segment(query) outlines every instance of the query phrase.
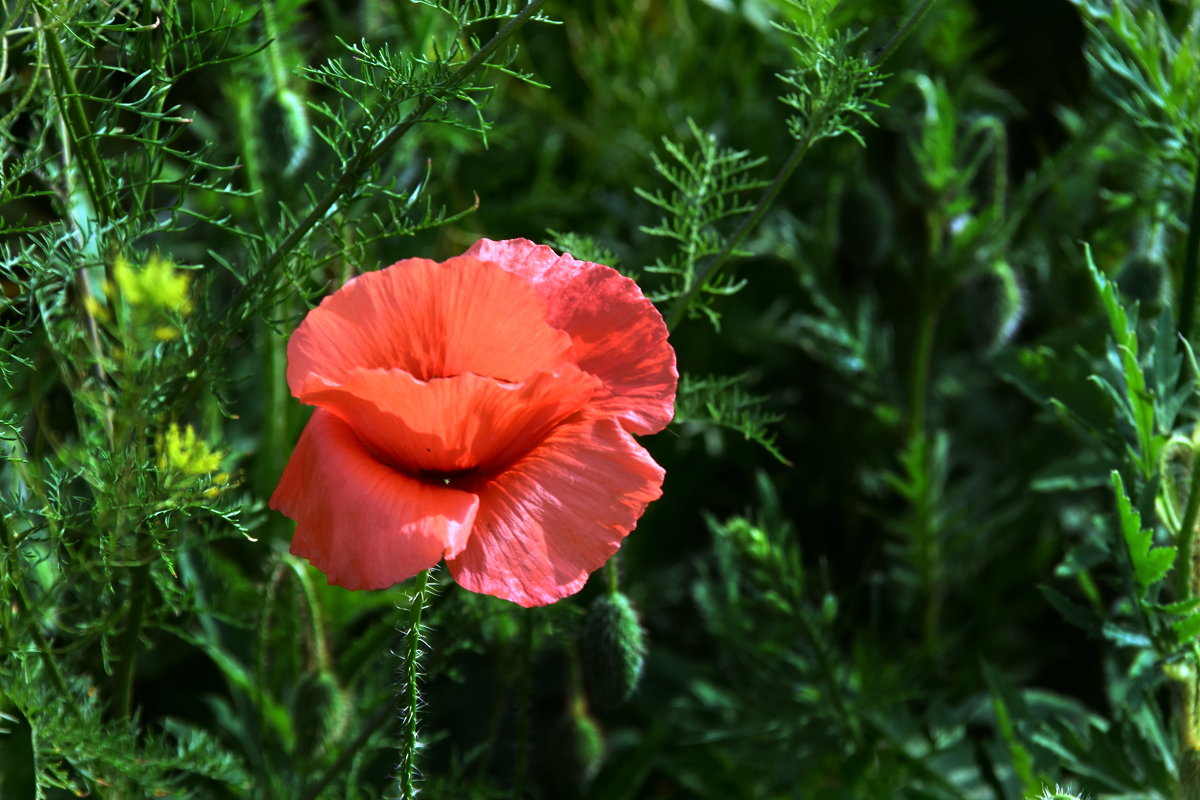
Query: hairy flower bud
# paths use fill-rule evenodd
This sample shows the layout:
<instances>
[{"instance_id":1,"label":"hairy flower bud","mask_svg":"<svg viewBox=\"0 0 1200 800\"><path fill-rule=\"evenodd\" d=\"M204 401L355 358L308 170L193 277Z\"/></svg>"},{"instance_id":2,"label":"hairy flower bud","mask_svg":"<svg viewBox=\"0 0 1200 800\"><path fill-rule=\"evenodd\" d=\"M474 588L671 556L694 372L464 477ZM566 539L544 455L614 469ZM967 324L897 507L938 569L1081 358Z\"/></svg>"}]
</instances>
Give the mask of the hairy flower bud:
<instances>
[{"instance_id":1,"label":"hairy flower bud","mask_svg":"<svg viewBox=\"0 0 1200 800\"><path fill-rule=\"evenodd\" d=\"M596 701L603 706L616 706L626 701L636 689L642 674L646 650L645 635L635 610L626 595L619 592L599 597L593 603L586 618L583 641L584 669L589 689Z\"/></svg>"},{"instance_id":2,"label":"hairy flower bud","mask_svg":"<svg viewBox=\"0 0 1200 800\"><path fill-rule=\"evenodd\" d=\"M965 286L966 298L964 309L967 324L989 351L994 351L1011 341L1025 316L1026 306L1024 289L1016 273L1006 260L998 259L973 277Z\"/></svg>"}]
</instances>

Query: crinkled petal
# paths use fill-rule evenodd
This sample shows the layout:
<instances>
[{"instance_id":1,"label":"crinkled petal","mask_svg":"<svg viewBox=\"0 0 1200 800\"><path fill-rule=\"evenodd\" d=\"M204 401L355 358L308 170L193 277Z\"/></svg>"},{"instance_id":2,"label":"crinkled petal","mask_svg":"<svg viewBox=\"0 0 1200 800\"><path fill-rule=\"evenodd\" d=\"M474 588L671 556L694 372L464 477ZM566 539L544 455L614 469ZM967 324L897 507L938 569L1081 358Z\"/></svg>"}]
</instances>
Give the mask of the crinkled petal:
<instances>
[{"instance_id":1,"label":"crinkled petal","mask_svg":"<svg viewBox=\"0 0 1200 800\"><path fill-rule=\"evenodd\" d=\"M463 254L496 263L530 281L547 308L547 322L569 334L574 344L577 365L600 378L608 392L592 401L596 410L619 417L627 430L639 434L655 433L671 422L678 377L674 352L667 340L667 328L657 309L644 297L636 283L607 266L581 261L524 239L500 241L481 239Z\"/></svg>"},{"instance_id":2,"label":"crinkled petal","mask_svg":"<svg viewBox=\"0 0 1200 800\"><path fill-rule=\"evenodd\" d=\"M660 496L664 472L613 418L586 419L561 425L537 448L502 473L466 486L481 499L475 525L465 550L446 561L456 582L469 590L505 598L526 607L549 604L580 590L590 574L604 564L636 524L648 503Z\"/></svg>"},{"instance_id":3,"label":"crinkled petal","mask_svg":"<svg viewBox=\"0 0 1200 800\"><path fill-rule=\"evenodd\" d=\"M401 370L355 370L347 375L342 384L330 385L316 378L309 379L297 397L304 402L330 410L344 420L381 458L411 474L455 473L475 469L494 469L510 463L534 448L556 424L583 407L599 387L598 380L569 363L552 372L538 372L522 383L507 383L469 373L450 378L421 381Z\"/></svg>"},{"instance_id":4,"label":"crinkled petal","mask_svg":"<svg viewBox=\"0 0 1200 800\"><path fill-rule=\"evenodd\" d=\"M424 259L407 259L382 270L359 275L312 310L294 332L288 344L288 383L297 396L311 374L338 383L353 369L403 369L422 381L470 372L510 381L520 381L537 371L551 370L573 360L571 338L547 323L545 304L523 277L473 258L459 257L439 263Z\"/></svg>"},{"instance_id":5,"label":"crinkled petal","mask_svg":"<svg viewBox=\"0 0 1200 800\"><path fill-rule=\"evenodd\" d=\"M434 486L413 479L379 462L364 448L350 428L333 414L318 408L304 430L269 504L298 523L290 552L307 559L328 576L329 582L351 589L384 589L438 563L444 556L460 552L471 532L479 501L473 494L446 487Z\"/></svg>"}]
</instances>

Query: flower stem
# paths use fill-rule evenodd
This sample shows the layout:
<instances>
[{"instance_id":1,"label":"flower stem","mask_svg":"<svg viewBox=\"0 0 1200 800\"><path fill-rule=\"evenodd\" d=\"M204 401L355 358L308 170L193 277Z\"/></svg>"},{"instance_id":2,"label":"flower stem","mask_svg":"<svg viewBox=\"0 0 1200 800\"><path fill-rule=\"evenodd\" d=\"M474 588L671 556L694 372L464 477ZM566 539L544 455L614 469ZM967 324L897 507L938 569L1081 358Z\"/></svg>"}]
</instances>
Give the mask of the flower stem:
<instances>
[{"instance_id":1,"label":"flower stem","mask_svg":"<svg viewBox=\"0 0 1200 800\"><path fill-rule=\"evenodd\" d=\"M416 758L420 745L418 738L418 724L420 704L419 682L422 630L421 626L422 614L428 599L428 581L430 570L422 570L416 577L408 608L408 622L401 665L398 671L398 710L402 723L398 750L397 781L398 799L411 800L416 796Z\"/></svg>"}]
</instances>

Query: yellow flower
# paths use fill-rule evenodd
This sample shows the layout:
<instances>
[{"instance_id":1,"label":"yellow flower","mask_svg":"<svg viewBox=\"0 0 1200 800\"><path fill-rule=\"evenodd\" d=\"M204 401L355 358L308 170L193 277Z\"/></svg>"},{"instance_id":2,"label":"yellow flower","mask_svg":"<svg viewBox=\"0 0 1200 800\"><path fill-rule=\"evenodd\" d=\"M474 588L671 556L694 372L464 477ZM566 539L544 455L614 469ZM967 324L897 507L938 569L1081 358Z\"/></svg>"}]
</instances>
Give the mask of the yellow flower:
<instances>
[{"instance_id":1,"label":"yellow flower","mask_svg":"<svg viewBox=\"0 0 1200 800\"><path fill-rule=\"evenodd\" d=\"M219 451L211 451L206 443L198 438L192 426L188 425L182 431L177 424L172 423L159 443L158 465L160 469L171 469L185 475L194 476L205 475L218 469L224 454Z\"/></svg>"},{"instance_id":2,"label":"yellow flower","mask_svg":"<svg viewBox=\"0 0 1200 800\"><path fill-rule=\"evenodd\" d=\"M134 268L126 258L118 256L113 268L113 276L122 297L132 306L143 306L187 314L192 308L189 293L190 276L185 272L178 271L172 261L154 255L139 269Z\"/></svg>"}]
</instances>

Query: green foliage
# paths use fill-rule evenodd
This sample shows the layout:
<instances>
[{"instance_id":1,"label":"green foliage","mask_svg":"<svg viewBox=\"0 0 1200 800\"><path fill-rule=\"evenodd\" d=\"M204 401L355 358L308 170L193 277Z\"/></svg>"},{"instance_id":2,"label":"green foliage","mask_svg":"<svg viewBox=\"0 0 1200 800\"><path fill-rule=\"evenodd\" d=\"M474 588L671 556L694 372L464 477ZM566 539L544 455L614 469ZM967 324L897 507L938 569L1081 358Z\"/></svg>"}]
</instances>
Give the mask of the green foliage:
<instances>
[{"instance_id":1,"label":"green foliage","mask_svg":"<svg viewBox=\"0 0 1200 800\"><path fill-rule=\"evenodd\" d=\"M782 415L765 412L762 407L765 398L749 394L741 387L747 380L747 376L697 378L684 374L681 378L675 412L675 423L684 426L717 427L733 431L758 444L779 462L786 465L791 464L775 446L775 436L771 431L771 426L783 419Z\"/></svg>"},{"instance_id":2,"label":"green foliage","mask_svg":"<svg viewBox=\"0 0 1200 800\"><path fill-rule=\"evenodd\" d=\"M696 286L702 295L730 295L742 288L742 282L726 278L707 280L699 272L702 260L719 255L730 243L727 233L722 232L720 224L728 219L745 215L753 208L743 195L766 184L748 174L764 162L765 158L752 158L748 152L721 148L713 135L704 133L690 119L687 124L696 143L696 152L692 155L680 144L664 139L662 144L670 160L651 155L656 172L672 187L668 195L659 190L653 193L639 187L635 189L638 196L660 209L665 215L658 224L640 228L645 234L670 240L673 246L672 255L646 268L647 272L665 275L666 287L650 295L655 302L665 305L689 296ZM702 300L693 313L702 311L715 326L719 325L719 314ZM732 255L749 255L744 251L730 250Z\"/></svg>"},{"instance_id":3,"label":"green foliage","mask_svg":"<svg viewBox=\"0 0 1200 800\"><path fill-rule=\"evenodd\" d=\"M875 67L868 59L854 53L853 46L860 33L839 28L833 16L837 4L826 0L790 0L786 23L778 23L780 29L796 40L792 48L796 64L777 75L789 90L779 99L796 113L787 119L788 129L793 138L807 146L821 139L849 135L861 144L865 143L857 128L857 123L872 123L870 94L881 85Z\"/></svg>"},{"instance_id":4,"label":"green foliage","mask_svg":"<svg viewBox=\"0 0 1200 800\"><path fill-rule=\"evenodd\" d=\"M1191 338L1200 219L1194 205L1200 70L1195 3L1010 4L725 0L651 2L129 2L15 0L0 21L0 797L376 798L382 796L613 800L642 797L974 800L1192 798L1200 784L1200 586L1195 571L1200 503L1200 378ZM306 416L287 395L285 335L321 294L357 273L410 256L446 258L481 237L537 236L559 249L637 276L665 314L682 373L674 426L644 443L668 478L614 565L576 598L530 611L459 590L436 571L419 587L348 593L287 552L290 524L265 507Z\"/></svg>"},{"instance_id":5,"label":"green foliage","mask_svg":"<svg viewBox=\"0 0 1200 800\"><path fill-rule=\"evenodd\" d=\"M1171 569L1176 559L1177 551L1175 547L1152 547L1153 533L1148 530L1143 530L1140 515L1131 505L1118 472L1114 471L1112 476L1120 526L1128 551L1134 577L1139 591L1144 592L1150 587L1163 580Z\"/></svg>"}]
</instances>

